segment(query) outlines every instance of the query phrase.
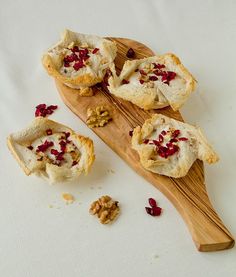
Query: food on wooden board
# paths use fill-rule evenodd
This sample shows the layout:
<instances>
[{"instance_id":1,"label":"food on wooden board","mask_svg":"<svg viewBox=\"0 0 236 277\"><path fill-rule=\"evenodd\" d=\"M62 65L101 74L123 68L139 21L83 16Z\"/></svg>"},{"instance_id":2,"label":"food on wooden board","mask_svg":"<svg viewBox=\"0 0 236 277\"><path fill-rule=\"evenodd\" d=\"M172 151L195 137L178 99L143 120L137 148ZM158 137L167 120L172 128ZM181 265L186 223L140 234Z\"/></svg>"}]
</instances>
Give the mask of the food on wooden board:
<instances>
[{"instance_id":1,"label":"food on wooden board","mask_svg":"<svg viewBox=\"0 0 236 277\"><path fill-rule=\"evenodd\" d=\"M182 64L178 57L173 54L164 54L166 55L154 56L142 59L132 60L126 61L119 76L117 76L114 66L111 66L112 76L108 79L109 87L109 91L116 96L129 101L146 110L163 108L169 105L176 111L183 105L195 88L196 82L194 78Z\"/></svg>"},{"instance_id":2,"label":"food on wooden board","mask_svg":"<svg viewBox=\"0 0 236 277\"><path fill-rule=\"evenodd\" d=\"M61 39L57 44L52 47L43 55L42 62L49 75L50 75L59 80L66 85L73 88L79 89L79 91L82 96L88 96L92 95L92 90L90 87L102 81L107 69L109 68L116 56L117 47L115 43L106 39L96 36L77 33L69 30L65 30L61 37Z\"/></svg>"},{"instance_id":3,"label":"food on wooden board","mask_svg":"<svg viewBox=\"0 0 236 277\"><path fill-rule=\"evenodd\" d=\"M217 162L219 158L199 128L173 119L160 114L154 114L151 118L146 120L142 127L139 126L134 129L131 141L132 143L132 148L138 152L142 166L149 171L163 175L177 178L185 176L196 159L208 162L209 164Z\"/></svg>"}]
</instances>

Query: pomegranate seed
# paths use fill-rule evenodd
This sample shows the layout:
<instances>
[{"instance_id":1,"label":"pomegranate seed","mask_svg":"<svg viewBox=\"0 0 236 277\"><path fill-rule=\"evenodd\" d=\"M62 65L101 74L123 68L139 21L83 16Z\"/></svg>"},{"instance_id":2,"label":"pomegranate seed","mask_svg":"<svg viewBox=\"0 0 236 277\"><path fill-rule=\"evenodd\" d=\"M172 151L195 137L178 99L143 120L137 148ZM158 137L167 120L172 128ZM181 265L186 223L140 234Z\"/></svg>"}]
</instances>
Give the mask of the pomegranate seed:
<instances>
[{"instance_id":1,"label":"pomegranate seed","mask_svg":"<svg viewBox=\"0 0 236 277\"><path fill-rule=\"evenodd\" d=\"M65 62L64 60L64 67L70 67L70 63L69 62Z\"/></svg>"},{"instance_id":2,"label":"pomegranate seed","mask_svg":"<svg viewBox=\"0 0 236 277\"><path fill-rule=\"evenodd\" d=\"M99 50L99 48L94 48L92 52L92 54L96 54Z\"/></svg>"},{"instance_id":3,"label":"pomegranate seed","mask_svg":"<svg viewBox=\"0 0 236 277\"><path fill-rule=\"evenodd\" d=\"M153 73L157 76L162 76L163 74L161 71L157 70L153 71Z\"/></svg>"},{"instance_id":4,"label":"pomegranate seed","mask_svg":"<svg viewBox=\"0 0 236 277\"><path fill-rule=\"evenodd\" d=\"M63 132L63 135L64 133L66 140L69 136L70 138L71 133L70 135L70 132Z\"/></svg>"},{"instance_id":5,"label":"pomegranate seed","mask_svg":"<svg viewBox=\"0 0 236 277\"><path fill-rule=\"evenodd\" d=\"M54 144L51 140L50 142L46 140L44 143L38 146L36 152L45 152L46 150L54 145Z\"/></svg>"},{"instance_id":6,"label":"pomegranate seed","mask_svg":"<svg viewBox=\"0 0 236 277\"><path fill-rule=\"evenodd\" d=\"M126 54L127 57L130 58L134 58L135 54L135 51L131 48L129 48Z\"/></svg>"},{"instance_id":7,"label":"pomegranate seed","mask_svg":"<svg viewBox=\"0 0 236 277\"><path fill-rule=\"evenodd\" d=\"M51 149L51 152L50 150L51 154L55 155L55 156L59 154L58 150L54 149Z\"/></svg>"},{"instance_id":8,"label":"pomegranate seed","mask_svg":"<svg viewBox=\"0 0 236 277\"><path fill-rule=\"evenodd\" d=\"M180 130L176 130L172 133L172 137L175 138L179 136L180 132Z\"/></svg>"},{"instance_id":9,"label":"pomegranate seed","mask_svg":"<svg viewBox=\"0 0 236 277\"><path fill-rule=\"evenodd\" d=\"M159 138L159 142L162 143L164 139L162 135L160 133Z\"/></svg>"},{"instance_id":10,"label":"pomegranate seed","mask_svg":"<svg viewBox=\"0 0 236 277\"><path fill-rule=\"evenodd\" d=\"M33 146L31 145L27 147L29 150L33 150Z\"/></svg>"},{"instance_id":11,"label":"pomegranate seed","mask_svg":"<svg viewBox=\"0 0 236 277\"><path fill-rule=\"evenodd\" d=\"M62 140L62 141L59 142L62 153L63 152L67 151L66 150L66 142Z\"/></svg>"},{"instance_id":12,"label":"pomegranate seed","mask_svg":"<svg viewBox=\"0 0 236 277\"><path fill-rule=\"evenodd\" d=\"M73 52L79 52L79 47L78 46L74 46L71 50Z\"/></svg>"},{"instance_id":13,"label":"pomegranate seed","mask_svg":"<svg viewBox=\"0 0 236 277\"><path fill-rule=\"evenodd\" d=\"M161 214L162 208L158 207L152 207L152 210L151 215L154 216L159 216Z\"/></svg>"},{"instance_id":14,"label":"pomegranate seed","mask_svg":"<svg viewBox=\"0 0 236 277\"><path fill-rule=\"evenodd\" d=\"M143 84L144 82L144 80L139 80L140 84Z\"/></svg>"},{"instance_id":15,"label":"pomegranate seed","mask_svg":"<svg viewBox=\"0 0 236 277\"><path fill-rule=\"evenodd\" d=\"M148 201L151 207L157 207L157 203L156 203L155 199L151 198L149 198Z\"/></svg>"},{"instance_id":16,"label":"pomegranate seed","mask_svg":"<svg viewBox=\"0 0 236 277\"><path fill-rule=\"evenodd\" d=\"M175 139L171 139L170 142L171 143L177 142L178 140L174 138Z\"/></svg>"},{"instance_id":17,"label":"pomegranate seed","mask_svg":"<svg viewBox=\"0 0 236 277\"><path fill-rule=\"evenodd\" d=\"M141 75L145 75L146 77L147 73L142 69L140 70L139 71Z\"/></svg>"},{"instance_id":18,"label":"pomegranate seed","mask_svg":"<svg viewBox=\"0 0 236 277\"><path fill-rule=\"evenodd\" d=\"M152 208L148 207L145 207L146 211L149 215L152 215Z\"/></svg>"},{"instance_id":19,"label":"pomegranate seed","mask_svg":"<svg viewBox=\"0 0 236 277\"><path fill-rule=\"evenodd\" d=\"M150 139L146 139L142 142L145 144L148 144L149 140Z\"/></svg>"},{"instance_id":20,"label":"pomegranate seed","mask_svg":"<svg viewBox=\"0 0 236 277\"><path fill-rule=\"evenodd\" d=\"M134 72L138 72L139 71L138 67L137 70L136 68Z\"/></svg>"},{"instance_id":21,"label":"pomegranate seed","mask_svg":"<svg viewBox=\"0 0 236 277\"><path fill-rule=\"evenodd\" d=\"M49 105L47 109L51 110L55 110L59 107L56 105L50 105L50 107Z\"/></svg>"},{"instance_id":22,"label":"pomegranate seed","mask_svg":"<svg viewBox=\"0 0 236 277\"><path fill-rule=\"evenodd\" d=\"M83 61L79 61L77 62L73 65L73 68L77 71L86 65L83 64Z\"/></svg>"},{"instance_id":23,"label":"pomegranate seed","mask_svg":"<svg viewBox=\"0 0 236 277\"><path fill-rule=\"evenodd\" d=\"M167 133L164 129L161 133L164 137Z\"/></svg>"},{"instance_id":24,"label":"pomegranate seed","mask_svg":"<svg viewBox=\"0 0 236 277\"><path fill-rule=\"evenodd\" d=\"M46 108L46 104L38 104L40 105L36 106L35 117L41 116L44 117L53 113L53 110L57 109L57 106L51 105L47 107Z\"/></svg>"},{"instance_id":25,"label":"pomegranate seed","mask_svg":"<svg viewBox=\"0 0 236 277\"><path fill-rule=\"evenodd\" d=\"M122 80L122 84L129 84L129 81L124 79Z\"/></svg>"},{"instance_id":26,"label":"pomegranate seed","mask_svg":"<svg viewBox=\"0 0 236 277\"><path fill-rule=\"evenodd\" d=\"M57 155L56 160L61 161L65 159L63 157L64 153L64 152L61 152Z\"/></svg>"},{"instance_id":27,"label":"pomegranate seed","mask_svg":"<svg viewBox=\"0 0 236 277\"><path fill-rule=\"evenodd\" d=\"M52 129L47 129L46 132L47 135L52 135Z\"/></svg>"},{"instance_id":28,"label":"pomegranate seed","mask_svg":"<svg viewBox=\"0 0 236 277\"><path fill-rule=\"evenodd\" d=\"M189 139L185 137L181 137L177 139L180 141L187 141Z\"/></svg>"},{"instance_id":29,"label":"pomegranate seed","mask_svg":"<svg viewBox=\"0 0 236 277\"><path fill-rule=\"evenodd\" d=\"M150 76L149 79L151 81L157 81L158 79L158 77L154 76Z\"/></svg>"},{"instance_id":30,"label":"pomegranate seed","mask_svg":"<svg viewBox=\"0 0 236 277\"><path fill-rule=\"evenodd\" d=\"M154 145L159 146L160 144L160 142L156 140L153 140Z\"/></svg>"},{"instance_id":31,"label":"pomegranate seed","mask_svg":"<svg viewBox=\"0 0 236 277\"><path fill-rule=\"evenodd\" d=\"M87 54L89 53L88 49L82 49L80 50L79 51L79 56L81 60L87 60L90 56Z\"/></svg>"},{"instance_id":32,"label":"pomegranate seed","mask_svg":"<svg viewBox=\"0 0 236 277\"><path fill-rule=\"evenodd\" d=\"M78 162L77 161L73 161L72 163L72 167L78 164Z\"/></svg>"},{"instance_id":33,"label":"pomegranate seed","mask_svg":"<svg viewBox=\"0 0 236 277\"><path fill-rule=\"evenodd\" d=\"M129 132L129 136L131 136L132 138L133 134L133 130L130 130Z\"/></svg>"},{"instance_id":34,"label":"pomegranate seed","mask_svg":"<svg viewBox=\"0 0 236 277\"><path fill-rule=\"evenodd\" d=\"M165 65L161 64L159 64L153 63L154 67L155 68L160 69L165 68Z\"/></svg>"}]
</instances>

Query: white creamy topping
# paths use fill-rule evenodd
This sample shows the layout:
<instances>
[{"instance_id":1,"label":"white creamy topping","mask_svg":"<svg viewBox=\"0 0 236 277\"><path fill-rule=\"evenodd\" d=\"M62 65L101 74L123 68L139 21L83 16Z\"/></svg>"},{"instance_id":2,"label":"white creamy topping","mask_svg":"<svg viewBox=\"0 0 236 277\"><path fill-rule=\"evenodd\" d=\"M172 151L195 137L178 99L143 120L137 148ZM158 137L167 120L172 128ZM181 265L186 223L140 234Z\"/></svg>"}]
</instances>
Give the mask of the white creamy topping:
<instances>
[{"instance_id":1,"label":"white creamy topping","mask_svg":"<svg viewBox=\"0 0 236 277\"><path fill-rule=\"evenodd\" d=\"M51 135L47 135L36 139L31 145L33 146L33 150L32 151L40 157L48 158L51 159L46 161L48 162L51 160L51 162L60 163L60 165L70 168L72 165L73 161L78 161L80 156L80 152L71 139L68 136L68 140L71 142L66 143L66 149L64 154L63 155L63 159L61 162L56 160L57 156L51 153L51 150L54 149L58 151L59 153L61 152L61 148L60 141L66 141L65 139L61 139L62 137L64 138L66 134L62 133L54 133ZM39 146L44 144L46 140L49 142L53 142L54 145L48 148L46 151L40 152L37 151L38 146ZM73 168L78 166L78 164L77 164L73 166Z\"/></svg>"}]
</instances>

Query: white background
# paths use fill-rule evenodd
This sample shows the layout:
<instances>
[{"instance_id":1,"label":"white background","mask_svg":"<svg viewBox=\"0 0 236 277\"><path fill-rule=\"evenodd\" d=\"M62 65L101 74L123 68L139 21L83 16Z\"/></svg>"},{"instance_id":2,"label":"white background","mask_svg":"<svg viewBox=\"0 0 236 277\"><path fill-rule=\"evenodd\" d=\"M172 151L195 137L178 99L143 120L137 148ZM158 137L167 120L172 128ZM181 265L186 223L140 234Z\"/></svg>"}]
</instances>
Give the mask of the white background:
<instances>
[{"instance_id":1,"label":"white background","mask_svg":"<svg viewBox=\"0 0 236 277\"><path fill-rule=\"evenodd\" d=\"M65 27L83 33L132 38L144 43L158 53L172 52L177 54L199 82L198 90L189 100L181 111L186 121L200 125L222 159L217 165L206 166L206 179L209 195L213 205L231 232L236 238L236 222L235 218L236 202L236 127L235 123L236 111L235 105L236 101L236 1L230 1L117 1L80 1L51 1L2 0L0 7L0 116L1 120L0 157L0 277L65 277L69 276L90 277L110 276L114 277L191 276L236 276L236 249L212 253L201 253L196 250L185 224L170 202L158 191L135 173L81 122L61 101L52 80L45 72L40 61L43 52L59 39L59 35ZM34 108L38 103L58 104L60 108L51 118L68 125L83 134L89 136L94 140L97 158L91 173L87 178L82 177L79 184L63 184L51 186L34 176L26 177L10 154L6 146L7 135L26 126L34 118ZM121 202L122 215L112 226L101 226L96 219L88 214L89 204L98 197L107 193ZM155 197L164 211L161 217L153 218L147 215L144 210L148 197ZM62 192L70 192L77 198L73 205L65 205L61 197ZM107 172L110 168L116 173Z\"/></svg>"}]
</instances>

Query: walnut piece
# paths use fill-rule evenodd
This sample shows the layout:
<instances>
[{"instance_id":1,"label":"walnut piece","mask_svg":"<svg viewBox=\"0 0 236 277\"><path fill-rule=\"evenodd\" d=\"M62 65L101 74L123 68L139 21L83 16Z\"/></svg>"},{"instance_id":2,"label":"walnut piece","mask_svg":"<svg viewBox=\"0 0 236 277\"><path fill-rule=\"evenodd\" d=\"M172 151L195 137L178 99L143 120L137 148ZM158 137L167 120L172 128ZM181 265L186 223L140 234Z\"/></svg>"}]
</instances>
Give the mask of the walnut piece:
<instances>
[{"instance_id":1,"label":"walnut piece","mask_svg":"<svg viewBox=\"0 0 236 277\"><path fill-rule=\"evenodd\" d=\"M104 107L102 106L98 106L94 109L88 108L87 113L87 115L88 117L86 122L87 124L90 128L97 127L102 127L104 126L112 119L110 115L108 110Z\"/></svg>"},{"instance_id":2,"label":"walnut piece","mask_svg":"<svg viewBox=\"0 0 236 277\"><path fill-rule=\"evenodd\" d=\"M120 209L118 205L118 201L114 201L110 196L106 195L101 197L97 200L92 203L89 212L93 215L97 215L97 216L102 224L107 224L114 220L119 213L120 211Z\"/></svg>"}]
</instances>

